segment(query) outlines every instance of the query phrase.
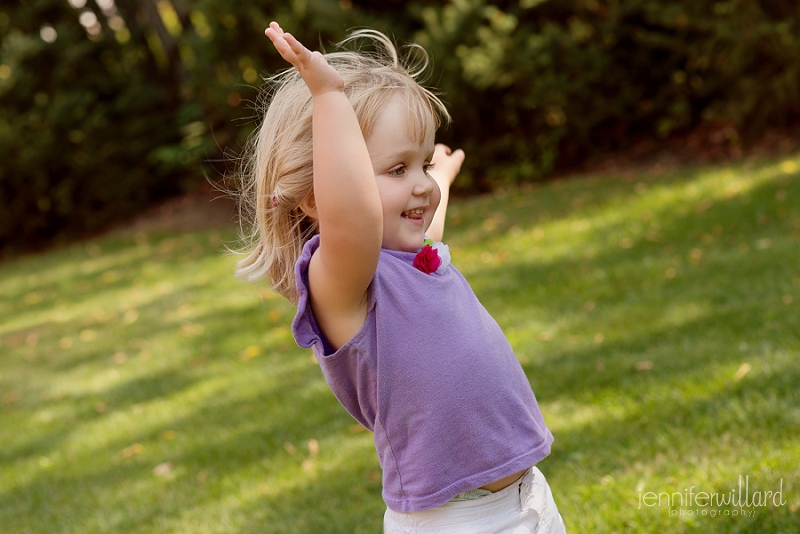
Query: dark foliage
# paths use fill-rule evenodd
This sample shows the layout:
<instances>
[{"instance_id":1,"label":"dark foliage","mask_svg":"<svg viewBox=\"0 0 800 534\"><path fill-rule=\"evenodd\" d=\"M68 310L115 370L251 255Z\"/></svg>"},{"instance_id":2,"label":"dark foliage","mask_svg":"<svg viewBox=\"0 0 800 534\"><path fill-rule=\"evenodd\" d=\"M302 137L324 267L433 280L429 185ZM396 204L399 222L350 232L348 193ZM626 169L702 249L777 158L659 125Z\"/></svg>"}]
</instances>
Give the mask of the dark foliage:
<instances>
[{"instance_id":1,"label":"dark foliage","mask_svg":"<svg viewBox=\"0 0 800 534\"><path fill-rule=\"evenodd\" d=\"M757 137L768 128L787 125L800 117L800 8L792 0L563 0L522 0L518 2L451 1L444 9L422 8L417 12L426 25L417 37L435 56L442 73L436 77L450 102L458 126L446 136L469 151L473 187L490 188L503 182L541 179L560 165L572 165L596 153L623 148L632 139L666 137L674 132L711 124L726 125L724 143L741 143L743 136Z\"/></svg>"},{"instance_id":2,"label":"dark foliage","mask_svg":"<svg viewBox=\"0 0 800 534\"><path fill-rule=\"evenodd\" d=\"M107 1L57 0L21 0L0 6L0 203L0 249L11 250L92 231L135 212L154 199L180 191L205 178L227 174L258 119L253 107L262 77L285 66L262 35L268 20L279 20L309 45L329 48L355 27L372 26L403 42L415 40L429 49L433 61L427 83L440 89L454 116L454 125L440 139L467 150L464 190L485 190L508 182L540 180L561 166L572 165L600 152L621 149L632 139L658 139L689 128L725 125L722 142L737 144L770 128L796 122L800 113L800 9L793 0L569 0L368 2L361 0L314 0L237 2L230 0L125 0Z\"/></svg>"}]
</instances>

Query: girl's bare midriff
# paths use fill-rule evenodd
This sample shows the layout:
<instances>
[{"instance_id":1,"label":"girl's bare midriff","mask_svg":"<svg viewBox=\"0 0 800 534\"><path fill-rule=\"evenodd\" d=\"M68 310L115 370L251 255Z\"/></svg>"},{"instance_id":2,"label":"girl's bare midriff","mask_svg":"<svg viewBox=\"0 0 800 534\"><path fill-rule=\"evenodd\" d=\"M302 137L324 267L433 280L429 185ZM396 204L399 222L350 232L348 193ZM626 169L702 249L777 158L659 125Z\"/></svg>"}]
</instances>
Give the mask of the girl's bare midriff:
<instances>
[{"instance_id":1,"label":"girl's bare midriff","mask_svg":"<svg viewBox=\"0 0 800 534\"><path fill-rule=\"evenodd\" d=\"M497 492L509 486L521 478L529 469L524 469L524 470L502 478L494 482L484 485L479 489L484 489L493 492Z\"/></svg>"}]
</instances>

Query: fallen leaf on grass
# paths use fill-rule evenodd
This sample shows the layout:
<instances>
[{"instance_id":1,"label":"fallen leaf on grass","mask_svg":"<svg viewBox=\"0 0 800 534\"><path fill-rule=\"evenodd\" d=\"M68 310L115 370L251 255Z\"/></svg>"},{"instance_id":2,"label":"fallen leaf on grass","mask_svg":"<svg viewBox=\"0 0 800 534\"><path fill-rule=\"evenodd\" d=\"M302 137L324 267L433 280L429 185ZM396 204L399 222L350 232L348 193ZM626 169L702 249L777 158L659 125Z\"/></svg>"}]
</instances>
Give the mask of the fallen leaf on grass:
<instances>
[{"instance_id":1,"label":"fallen leaf on grass","mask_svg":"<svg viewBox=\"0 0 800 534\"><path fill-rule=\"evenodd\" d=\"M260 355L262 351L261 347L253 345L254 346L248 346L241 354L241 358L244 360L248 360Z\"/></svg>"},{"instance_id":2,"label":"fallen leaf on grass","mask_svg":"<svg viewBox=\"0 0 800 534\"><path fill-rule=\"evenodd\" d=\"M763 250L771 247L772 243L770 238L761 238L755 242L755 247L759 250Z\"/></svg>"},{"instance_id":3,"label":"fallen leaf on grass","mask_svg":"<svg viewBox=\"0 0 800 534\"><path fill-rule=\"evenodd\" d=\"M709 198L710 199L705 199L698 203L695 208L695 212L699 214L704 212L711 208L714 204L714 200Z\"/></svg>"},{"instance_id":4,"label":"fallen leaf on grass","mask_svg":"<svg viewBox=\"0 0 800 534\"><path fill-rule=\"evenodd\" d=\"M124 313L122 320L126 324L131 324L137 321L139 316L136 309L130 309Z\"/></svg>"},{"instance_id":5,"label":"fallen leaf on grass","mask_svg":"<svg viewBox=\"0 0 800 534\"><path fill-rule=\"evenodd\" d=\"M132 445L123 449L120 453L121 458L125 459L137 455L144 453L144 447L141 443L136 443Z\"/></svg>"},{"instance_id":6,"label":"fallen leaf on grass","mask_svg":"<svg viewBox=\"0 0 800 534\"><path fill-rule=\"evenodd\" d=\"M181 325L180 332L183 337L193 337L197 336L202 335L205 329L203 325L195 323L188 322Z\"/></svg>"},{"instance_id":7,"label":"fallen leaf on grass","mask_svg":"<svg viewBox=\"0 0 800 534\"><path fill-rule=\"evenodd\" d=\"M173 467L172 462L163 462L154 467L153 472L156 476L164 476L168 474L172 471Z\"/></svg>"},{"instance_id":8,"label":"fallen leaf on grass","mask_svg":"<svg viewBox=\"0 0 800 534\"><path fill-rule=\"evenodd\" d=\"M648 241L653 242L658 242L662 240L662 237L657 230L649 229L645 235L645 239Z\"/></svg>"},{"instance_id":9,"label":"fallen leaf on grass","mask_svg":"<svg viewBox=\"0 0 800 534\"><path fill-rule=\"evenodd\" d=\"M2 394L2 400L3 404L11 404L17 401L21 396L19 391L12 391Z\"/></svg>"},{"instance_id":10,"label":"fallen leaf on grass","mask_svg":"<svg viewBox=\"0 0 800 534\"><path fill-rule=\"evenodd\" d=\"M751 365L748 363L742 363L734 375L734 380L738 382L746 375L748 374L751 369Z\"/></svg>"},{"instance_id":11,"label":"fallen leaf on grass","mask_svg":"<svg viewBox=\"0 0 800 534\"><path fill-rule=\"evenodd\" d=\"M94 339L96 335L94 331L90 329L85 329L81 331L79 335L79 339L84 342L88 342L94 340Z\"/></svg>"}]
</instances>

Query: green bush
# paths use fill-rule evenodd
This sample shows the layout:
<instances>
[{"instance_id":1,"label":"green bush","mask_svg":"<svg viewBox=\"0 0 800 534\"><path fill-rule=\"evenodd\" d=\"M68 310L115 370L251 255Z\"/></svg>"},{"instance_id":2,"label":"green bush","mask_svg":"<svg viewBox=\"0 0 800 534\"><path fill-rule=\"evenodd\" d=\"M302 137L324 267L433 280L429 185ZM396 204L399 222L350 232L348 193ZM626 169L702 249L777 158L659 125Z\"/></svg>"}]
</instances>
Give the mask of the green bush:
<instances>
[{"instance_id":1,"label":"green bush","mask_svg":"<svg viewBox=\"0 0 800 534\"><path fill-rule=\"evenodd\" d=\"M432 79L439 84L454 114L456 128L446 135L451 142L467 148L473 187L490 188L506 181L534 180L547 175L558 165L572 164L598 152L617 149L633 138L663 138L678 130L709 123L732 125L727 142L736 142L735 130L757 136L767 128L796 120L800 111L800 13L792 0L623 0L522 0L518 2L486 2L482 0L453 0L442 8L422 7L415 12L425 25L416 38L434 54L438 68Z\"/></svg>"},{"instance_id":2,"label":"green bush","mask_svg":"<svg viewBox=\"0 0 800 534\"><path fill-rule=\"evenodd\" d=\"M328 47L357 26L374 27L404 43L415 40L427 48L433 60L427 83L441 90L455 121L440 139L467 150L463 190L488 190L505 183L540 180L555 170L643 137L658 139L700 125L724 125L722 143L740 143L743 137L796 121L800 114L800 14L792 0L566 0L369 2L365 0L281 0L116 1L113 14L103 13L94 0L77 10L62 0L25 0L0 7L0 203L0 251L91 231L206 177L216 179L230 171L259 118L253 108L262 78L286 66L262 34L269 20L279 20L312 48ZM89 10L98 17L96 33L90 36L78 19Z\"/></svg>"},{"instance_id":3,"label":"green bush","mask_svg":"<svg viewBox=\"0 0 800 534\"><path fill-rule=\"evenodd\" d=\"M81 236L141 210L148 202L179 191L204 178L216 179L228 171L257 119L252 108L262 76L286 66L269 45L262 32L272 17L282 21L306 42L327 44L339 40L350 27L381 24L374 15L361 15L358 9L344 9L334 0L284 2L276 0L246 3L229 0L202 0L195 3L118 0L110 11L103 12L94 0L77 10L63 0L27 0L0 8L0 204L0 249L7 253L65 237ZM92 33L79 19L87 13L93 13L98 21Z\"/></svg>"},{"instance_id":4,"label":"green bush","mask_svg":"<svg viewBox=\"0 0 800 534\"><path fill-rule=\"evenodd\" d=\"M9 247L34 245L58 236L86 234L117 218L131 214L151 197L177 190L162 166L148 159L158 148L179 141L177 128L169 119L176 102L172 101L162 85L153 82L145 58L134 55L113 40L88 40L68 2L25 2L9 13L0 13L0 99L0 204L0 243ZM45 31L55 32L56 40L48 43L39 34ZM48 21L49 30L43 30L42 21Z\"/></svg>"}]
</instances>

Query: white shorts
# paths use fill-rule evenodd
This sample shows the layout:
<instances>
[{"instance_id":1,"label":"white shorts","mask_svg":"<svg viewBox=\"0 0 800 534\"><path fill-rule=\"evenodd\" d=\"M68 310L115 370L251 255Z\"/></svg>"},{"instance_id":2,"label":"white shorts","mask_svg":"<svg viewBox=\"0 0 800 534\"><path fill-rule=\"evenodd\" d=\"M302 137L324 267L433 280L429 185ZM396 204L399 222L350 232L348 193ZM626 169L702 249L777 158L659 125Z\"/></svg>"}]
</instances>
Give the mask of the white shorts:
<instances>
[{"instance_id":1,"label":"white shorts","mask_svg":"<svg viewBox=\"0 0 800 534\"><path fill-rule=\"evenodd\" d=\"M549 485L540 470L534 466L517 482L493 494L474 500L459 502L449 502L439 507L421 512L400 513L387 509L384 519L384 534L566 534L565 527L552 495Z\"/></svg>"}]
</instances>

